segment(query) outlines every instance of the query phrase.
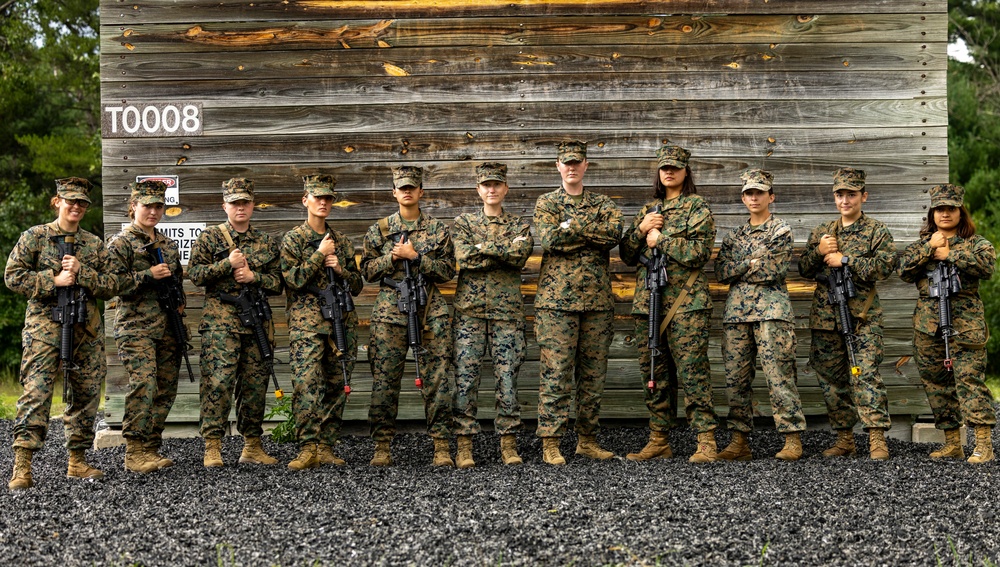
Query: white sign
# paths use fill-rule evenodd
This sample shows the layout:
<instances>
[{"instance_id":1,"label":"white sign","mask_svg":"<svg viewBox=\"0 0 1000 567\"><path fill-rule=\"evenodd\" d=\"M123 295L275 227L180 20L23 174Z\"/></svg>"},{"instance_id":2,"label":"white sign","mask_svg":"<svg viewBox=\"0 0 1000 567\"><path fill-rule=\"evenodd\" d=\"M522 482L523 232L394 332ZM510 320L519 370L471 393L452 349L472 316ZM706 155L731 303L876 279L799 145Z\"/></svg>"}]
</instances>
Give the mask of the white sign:
<instances>
[{"instance_id":1,"label":"white sign","mask_svg":"<svg viewBox=\"0 0 1000 567\"><path fill-rule=\"evenodd\" d=\"M179 205L179 176L175 175L146 175L142 176L136 176L136 183L147 181L161 181L166 185L165 202L165 206L174 206Z\"/></svg>"},{"instance_id":2,"label":"white sign","mask_svg":"<svg viewBox=\"0 0 1000 567\"><path fill-rule=\"evenodd\" d=\"M101 124L103 138L156 137L185 136L199 136L203 134L202 103L141 103L137 104L103 105Z\"/></svg>"},{"instance_id":3,"label":"white sign","mask_svg":"<svg viewBox=\"0 0 1000 567\"><path fill-rule=\"evenodd\" d=\"M206 229L206 223L165 223L161 222L156 225L156 230L161 234L172 239L177 243L180 256L180 263L185 266L188 264L193 246L197 238ZM129 223L123 223L122 228L124 229L131 225Z\"/></svg>"}]
</instances>

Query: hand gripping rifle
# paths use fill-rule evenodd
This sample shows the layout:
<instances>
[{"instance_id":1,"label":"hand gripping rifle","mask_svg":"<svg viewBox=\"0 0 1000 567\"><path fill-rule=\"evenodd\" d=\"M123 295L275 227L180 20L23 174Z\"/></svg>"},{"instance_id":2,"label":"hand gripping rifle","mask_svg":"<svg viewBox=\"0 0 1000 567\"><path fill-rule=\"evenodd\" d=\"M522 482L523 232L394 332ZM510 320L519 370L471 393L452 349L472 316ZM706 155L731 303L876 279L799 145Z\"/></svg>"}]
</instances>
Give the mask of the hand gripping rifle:
<instances>
[{"instance_id":1,"label":"hand gripping rifle","mask_svg":"<svg viewBox=\"0 0 1000 567\"><path fill-rule=\"evenodd\" d=\"M188 340L187 332L182 320L183 316L179 309L184 304L182 284L172 273L168 278L154 281L157 295L157 300L161 308L166 315L169 329L177 343L189 374L190 383L195 381L193 370L189 360L188 351L192 348ZM150 255L153 265L166 264L159 239L155 239L150 243L140 248Z\"/></svg>"},{"instance_id":2,"label":"hand gripping rifle","mask_svg":"<svg viewBox=\"0 0 1000 567\"><path fill-rule=\"evenodd\" d=\"M861 370L856 360L859 338L855 333L855 324L848 305L850 299L856 297L857 293L850 270L847 265L830 269L830 276L821 274L816 277L817 281L826 284L828 288L828 303L837 307L839 330L844 340L850 364L850 371L853 376L860 375Z\"/></svg>"},{"instance_id":3,"label":"hand gripping rifle","mask_svg":"<svg viewBox=\"0 0 1000 567\"><path fill-rule=\"evenodd\" d=\"M345 322L346 315L356 309L346 279L336 275L332 267L325 267L328 285L322 289L312 284L306 289L319 297L321 314L323 318L331 323L333 328L333 337L345 382L344 391L346 397L351 393L350 376L347 370L347 362L353 360L353 357L348 357L348 351ZM311 243L318 248L322 239L317 239Z\"/></svg>"},{"instance_id":4,"label":"hand gripping rifle","mask_svg":"<svg viewBox=\"0 0 1000 567\"><path fill-rule=\"evenodd\" d=\"M423 385L419 367L419 356L424 350L422 346L422 331L418 319L418 309L427 305L428 299L426 288L426 282L422 274L413 275L412 260L403 260L405 275L403 281L397 282L388 277L383 278L383 283L395 288L398 292L398 310L407 316L407 329L408 347L413 350L416 369L415 387L421 391ZM408 239L408 231L402 231L399 242L401 242Z\"/></svg>"},{"instance_id":5,"label":"hand gripping rifle","mask_svg":"<svg viewBox=\"0 0 1000 567\"><path fill-rule=\"evenodd\" d=\"M74 340L74 325L78 323L86 323L87 317L86 292L81 286L74 284L57 288L57 305L51 309L51 321L61 324L60 351L60 359L62 366L64 380L63 389L63 397L68 410L71 405L72 391L69 382L69 371L79 369L73 362ZM76 237L72 235L57 235L50 238L57 248L60 260L66 256L76 256L75 247Z\"/></svg>"},{"instance_id":6,"label":"hand gripping rifle","mask_svg":"<svg viewBox=\"0 0 1000 567\"><path fill-rule=\"evenodd\" d=\"M236 306L239 319L244 326L252 330L252 334L262 358L266 363L275 388L275 398L280 401L284 395L279 385L274 369L274 352L267 334L266 323L272 319L272 312L264 292L259 287L245 284L236 296L220 292L219 297L222 302Z\"/></svg>"},{"instance_id":7,"label":"hand gripping rifle","mask_svg":"<svg viewBox=\"0 0 1000 567\"><path fill-rule=\"evenodd\" d=\"M648 313L648 345L650 352L650 377L646 387L650 390L655 389L655 358L661 354L659 350L661 339L659 327L663 316L662 309L662 297L661 292L668 282L668 277L665 267L665 258L660 250L653 247L649 258L640 255L639 261L647 268L645 283L650 293ZM660 205L656 205L650 212L660 214Z\"/></svg>"},{"instance_id":8,"label":"hand gripping rifle","mask_svg":"<svg viewBox=\"0 0 1000 567\"><path fill-rule=\"evenodd\" d=\"M950 338L957 335L952 324L951 297L961 291L962 287L957 268L950 262L940 261L935 268L927 272L928 284L928 292L929 298L938 298L939 329L945 345L945 357L943 362L944 368L948 371L953 371L953 363L950 350Z\"/></svg>"}]
</instances>

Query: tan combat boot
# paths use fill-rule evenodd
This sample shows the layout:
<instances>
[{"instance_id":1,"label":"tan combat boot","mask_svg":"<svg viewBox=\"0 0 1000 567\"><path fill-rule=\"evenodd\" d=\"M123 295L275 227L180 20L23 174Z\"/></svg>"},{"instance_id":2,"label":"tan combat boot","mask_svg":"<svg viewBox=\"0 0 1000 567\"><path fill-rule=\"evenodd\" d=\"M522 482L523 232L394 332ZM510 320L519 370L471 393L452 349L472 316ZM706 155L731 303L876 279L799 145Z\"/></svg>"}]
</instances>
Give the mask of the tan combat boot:
<instances>
[{"instance_id":1,"label":"tan combat boot","mask_svg":"<svg viewBox=\"0 0 1000 567\"><path fill-rule=\"evenodd\" d=\"M124 462L124 468L128 471L146 474L158 470L156 463L150 460L144 447L141 441L133 439L125 439L126 447Z\"/></svg>"},{"instance_id":2,"label":"tan combat boot","mask_svg":"<svg viewBox=\"0 0 1000 567\"><path fill-rule=\"evenodd\" d=\"M301 446L298 456L287 465L289 470L302 470L319 467L320 465L318 454L318 447L316 442L306 442Z\"/></svg>"},{"instance_id":3,"label":"tan combat boot","mask_svg":"<svg viewBox=\"0 0 1000 567\"><path fill-rule=\"evenodd\" d=\"M393 462L391 457L390 446L390 441L376 441L375 452L373 457L370 462L370 466L392 466Z\"/></svg>"},{"instance_id":4,"label":"tan combat boot","mask_svg":"<svg viewBox=\"0 0 1000 567\"><path fill-rule=\"evenodd\" d=\"M614 453L603 449L598 443L595 435L579 435L577 444L575 454L597 460L607 460L614 457Z\"/></svg>"},{"instance_id":5,"label":"tan combat boot","mask_svg":"<svg viewBox=\"0 0 1000 567\"><path fill-rule=\"evenodd\" d=\"M556 466L561 466L566 464L566 462L560 451L559 446L561 438L557 437L547 437L542 438L543 444L543 461L548 464Z\"/></svg>"},{"instance_id":6,"label":"tan combat boot","mask_svg":"<svg viewBox=\"0 0 1000 567\"><path fill-rule=\"evenodd\" d=\"M750 461L752 458L752 453L749 447L747 434L733 429L731 442L724 450L718 453L717 458L721 460L736 461Z\"/></svg>"},{"instance_id":7,"label":"tan combat boot","mask_svg":"<svg viewBox=\"0 0 1000 567\"><path fill-rule=\"evenodd\" d=\"M462 469L473 468L475 464L472 454L473 444L471 435L461 435L457 437L457 451L455 461L457 468Z\"/></svg>"},{"instance_id":8,"label":"tan combat boot","mask_svg":"<svg viewBox=\"0 0 1000 567\"><path fill-rule=\"evenodd\" d=\"M451 457L450 450L450 444L448 439L439 439L435 438L433 441L434 449L434 455L432 465L438 467L454 467L455 465Z\"/></svg>"},{"instance_id":9,"label":"tan combat boot","mask_svg":"<svg viewBox=\"0 0 1000 567\"><path fill-rule=\"evenodd\" d=\"M85 450L81 449L72 449L70 453L67 473L67 477L71 478L92 479L99 479L104 477L104 473L100 470L91 466L86 460L85 454Z\"/></svg>"},{"instance_id":10,"label":"tan combat boot","mask_svg":"<svg viewBox=\"0 0 1000 567\"><path fill-rule=\"evenodd\" d=\"M659 458L667 459L672 458L673 454L668 439L668 433L664 431L651 431L648 442L638 453L630 453L626 455L627 459L633 461L644 461Z\"/></svg>"},{"instance_id":11,"label":"tan combat boot","mask_svg":"<svg viewBox=\"0 0 1000 567\"><path fill-rule=\"evenodd\" d=\"M518 453L517 446L517 440L515 434L508 434L500 436L500 448L502 461L506 465L519 465L523 463L523 461Z\"/></svg>"},{"instance_id":12,"label":"tan combat boot","mask_svg":"<svg viewBox=\"0 0 1000 567\"><path fill-rule=\"evenodd\" d=\"M33 450L22 447L14 447L15 459L13 473L8 485L9 490L13 491L26 489L33 486L33 481L31 469Z\"/></svg>"},{"instance_id":13,"label":"tan combat boot","mask_svg":"<svg viewBox=\"0 0 1000 567\"><path fill-rule=\"evenodd\" d=\"M884 434L886 430L878 428L873 428L869 430L870 458L873 460L887 460L889 457L888 445Z\"/></svg>"},{"instance_id":14,"label":"tan combat boot","mask_svg":"<svg viewBox=\"0 0 1000 567\"><path fill-rule=\"evenodd\" d=\"M976 444L972 454L969 458L967 462L973 464L981 464L994 460L994 453L992 445L991 431L992 427L988 425L975 425L975 432Z\"/></svg>"},{"instance_id":15,"label":"tan combat boot","mask_svg":"<svg viewBox=\"0 0 1000 567\"><path fill-rule=\"evenodd\" d=\"M242 464L274 465L279 462L274 458L265 452L260 437L244 437L244 446L239 461Z\"/></svg>"},{"instance_id":16,"label":"tan combat boot","mask_svg":"<svg viewBox=\"0 0 1000 567\"><path fill-rule=\"evenodd\" d=\"M775 459L786 461L798 461L802 456L803 450L800 433L798 432L785 433L785 443L783 449L775 455Z\"/></svg>"},{"instance_id":17,"label":"tan combat boot","mask_svg":"<svg viewBox=\"0 0 1000 567\"><path fill-rule=\"evenodd\" d=\"M215 439L205 438L205 448L203 462L204 467L209 468L216 468L223 467L224 463L221 454L221 439Z\"/></svg>"},{"instance_id":18,"label":"tan combat boot","mask_svg":"<svg viewBox=\"0 0 1000 567\"><path fill-rule=\"evenodd\" d=\"M718 457L717 452L717 446L714 434L714 429L706 432L697 434L698 444L697 452L689 458L689 462L696 463L707 463L716 461Z\"/></svg>"},{"instance_id":19,"label":"tan combat boot","mask_svg":"<svg viewBox=\"0 0 1000 567\"><path fill-rule=\"evenodd\" d=\"M837 457L850 456L856 454L856 449L853 431L849 429L837 430L838 437L836 443L821 454L825 457Z\"/></svg>"},{"instance_id":20,"label":"tan combat boot","mask_svg":"<svg viewBox=\"0 0 1000 567\"><path fill-rule=\"evenodd\" d=\"M331 445L320 443L318 446L318 458L321 465L329 465L342 466L346 465L346 461L335 455L335 454Z\"/></svg>"},{"instance_id":21,"label":"tan combat boot","mask_svg":"<svg viewBox=\"0 0 1000 567\"><path fill-rule=\"evenodd\" d=\"M961 438L961 428L952 429L944 430L945 436L945 445L938 450L930 453L931 459L944 459L946 458L964 460L965 458L964 445Z\"/></svg>"},{"instance_id":22,"label":"tan combat boot","mask_svg":"<svg viewBox=\"0 0 1000 567\"><path fill-rule=\"evenodd\" d=\"M158 470L171 467L175 464L173 460L165 457L160 454L160 444L154 441L147 441L144 445L146 451L147 459L155 464Z\"/></svg>"}]
</instances>

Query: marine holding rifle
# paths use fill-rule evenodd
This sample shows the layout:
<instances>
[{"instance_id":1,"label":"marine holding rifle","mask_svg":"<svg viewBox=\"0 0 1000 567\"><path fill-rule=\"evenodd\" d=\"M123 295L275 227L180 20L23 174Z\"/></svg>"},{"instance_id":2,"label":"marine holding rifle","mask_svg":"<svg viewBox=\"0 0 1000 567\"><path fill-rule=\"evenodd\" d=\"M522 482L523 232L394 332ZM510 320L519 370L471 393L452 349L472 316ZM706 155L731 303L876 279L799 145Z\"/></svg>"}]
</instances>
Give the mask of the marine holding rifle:
<instances>
[{"instance_id":1,"label":"marine holding rifle","mask_svg":"<svg viewBox=\"0 0 1000 567\"><path fill-rule=\"evenodd\" d=\"M712 307L707 277L702 269L711 257L716 232L713 215L706 201L698 194L689 162L690 151L667 142L657 150L657 171L653 181L654 200L643 206L623 236L620 251L622 260L629 265L638 265L632 312L635 319L641 372L650 380L644 380L646 404L650 414L650 436L646 446L625 458L636 461L673 457L667 433L676 424L678 382L683 388L688 423L697 433L698 447L688 461L696 463L714 462L717 457L715 432L719 422L714 410L708 349ZM662 313L656 314L652 306L661 308ZM650 293L651 287L656 287L658 295Z\"/></svg>"},{"instance_id":2,"label":"marine holding rifle","mask_svg":"<svg viewBox=\"0 0 1000 567\"><path fill-rule=\"evenodd\" d=\"M333 229L326 220L334 204L336 179L327 173L303 176L304 189L302 202L307 211L307 221L284 234L281 246L281 267L287 290L288 302L287 314L290 339L290 362L294 389L292 404L295 420L295 434L300 447L299 455L287 466L293 470L302 470L326 464L341 466L346 463L332 451L340 433L344 406L347 398L350 376L356 359L358 318L351 297L361 293L363 282L355 258L353 245L347 236Z\"/></svg>"},{"instance_id":3,"label":"marine holding rifle","mask_svg":"<svg viewBox=\"0 0 1000 567\"><path fill-rule=\"evenodd\" d=\"M177 243L155 230L164 213L166 185L161 180L132 183L128 215L134 221L109 240L108 247L114 272L120 284L117 300L114 333L119 356L129 380L122 423L122 434L126 441L125 470L146 474L173 465L173 461L161 455L162 435L167 417L176 398L182 353L187 351L187 332L183 324L172 325L171 316L178 324L186 302L182 286L183 273ZM176 304L170 304L171 295Z\"/></svg>"},{"instance_id":4,"label":"marine holding rifle","mask_svg":"<svg viewBox=\"0 0 1000 567\"><path fill-rule=\"evenodd\" d=\"M875 284L891 276L896 267L896 251L892 236L885 224L863 213L862 206L868 199L865 171L853 168L841 168L835 173L833 187L835 203L840 214L838 219L822 224L812 231L799 263L799 271L803 277L817 279L810 317L811 339L810 363L822 388L831 427L838 435L836 443L822 453L827 457L852 456L856 451L853 428L859 420L869 435L869 454L873 460L885 460L890 456L884 432L890 427L886 390L878 369L883 359L883 313Z\"/></svg>"},{"instance_id":5,"label":"marine holding rifle","mask_svg":"<svg viewBox=\"0 0 1000 567\"><path fill-rule=\"evenodd\" d=\"M238 431L245 439L239 463L273 465L278 461L266 453L262 445L263 421L271 364L257 344L258 331L273 337L273 321L260 321L267 329L258 329L245 325L241 316L241 307L233 298L245 299L252 294L255 300L264 296L258 292L274 295L281 293L280 244L276 238L252 226L250 222L254 209L254 183L251 179L233 178L222 183L223 207L228 219L225 223L207 228L198 237L192 248L188 271L194 285L205 286L205 301L199 329L202 339L200 403L200 433L205 440L204 467L222 467L221 444L227 426L230 409L235 398Z\"/></svg>"},{"instance_id":6,"label":"marine holding rifle","mask_svg":"<svg viewBox=\"0 0 1000 567\"><path fill-rule=\"evenodd\" d=\"M399 211L373 224L364 237L361 269L366 280L381 285L372 310L368 353L373 379L369 419L375 450L371 466L388 466L392 464L390 445L395 433L401 382L407 350L413 351L417 372L415 383L423 398L428 431L434 446L433 466L453 467L449 439L453 430L452 331L448 307L436 286L452 279L455 274L455 252L449 231L444 223L422 212L418 204L424 193L422 186L423 169L413 166L400 166L392 169L393 181L392 193L399 207Z\"/></svg>"},{"instance_id":7,"label":"marine holding rifle","mask_svg":"<svg viewBox=\"0 0 1000 567\"><path fill-rule=\"evenodd\" d=\"M102 478L104 473L87 463L84 452L93 445L95 418L106 370L103 321L96 299L109 300L117 293L118 281L112 272L110 259L102 240L79 226L91 202L91 184L85 179L72 177L56 180L57 194L50 200L58 218L49 224L35 226L23 232L8 258L5 270L5 285L28 300L22 339L23 350L20 373L23 390L17 402L17 412L12 431L15 459L12 477L8 485L10 490L26 489L33 485L31 465L33 453L42 447L47 432L55 383L63 379L65 408L63 418L69 461L67 476L71 478Z\"/></svg>"},{"instance_id":8,"label":"marine holding rifle","mask_svg":"<svg viewBox=\"0 0 1000 567\"><path fill-rule=\"evenodd\" d=\"M965 424L974 428L976 444L968 463L978 464L994 460L991 431L996 422L991 393L984 383L987 358L985 347L989 334L979 290L980 281L992 278L996 262L996 251L989 241L976 233L976 228L964 203L964 187L947 184L930 188L931 204L919 240L907 247L900 259L900 275L903 280L917 285L919 296L913 315L915 360L938 428L945 431L945 446L929 455L935 459L965 459L964 443L959 428Z\"/></svg>"}]
</instances>

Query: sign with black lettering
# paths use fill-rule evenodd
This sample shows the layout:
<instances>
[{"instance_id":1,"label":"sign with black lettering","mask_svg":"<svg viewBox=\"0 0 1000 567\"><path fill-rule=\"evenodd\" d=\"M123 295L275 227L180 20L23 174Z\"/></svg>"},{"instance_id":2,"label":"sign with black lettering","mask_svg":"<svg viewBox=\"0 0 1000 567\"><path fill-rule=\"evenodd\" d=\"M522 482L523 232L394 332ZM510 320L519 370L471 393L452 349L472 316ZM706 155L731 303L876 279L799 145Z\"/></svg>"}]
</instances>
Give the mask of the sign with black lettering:
<instances>
[{"instance_id":1,"label":"sign with black lettering","mask_svg":"<svg viewBox=\"0 0 1000 567\"><path fill-rule=\"evenodd\" d=\"M189 136L201 136L203 132L202 103L134 103L117 105L109 104L103 105L101 124L103 138L158 137Z\"/></svg>"},{"instance_id":2,"label":"sign with black lettering","mask_svg":"<svg viewBox=\"0 0 1000 567\"><path fill-rule=\"evenodd\" d=\"M147 181L161 181L166 185L165 202L165 206L174 206L179 205L179 176L175 175L138 175L135 179L136 183Z\"/></svg>"},{"instance_id":3,"label":"sign with black lettering","mask_svg":"<svg viewBox=\"0 0 1000 567\"><path fill-rule=\"evenodd\" d=\"M180 256L180 264L187 265L189 261L192 247L198 236L206 229L206 223L167 223L161 222L156 225L156 230L161 234L172 239L177 243ZM122 223L122 230L128 227L130 223Z\"/></svg>"}]
</instances>

